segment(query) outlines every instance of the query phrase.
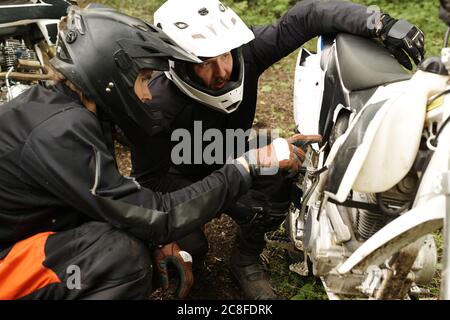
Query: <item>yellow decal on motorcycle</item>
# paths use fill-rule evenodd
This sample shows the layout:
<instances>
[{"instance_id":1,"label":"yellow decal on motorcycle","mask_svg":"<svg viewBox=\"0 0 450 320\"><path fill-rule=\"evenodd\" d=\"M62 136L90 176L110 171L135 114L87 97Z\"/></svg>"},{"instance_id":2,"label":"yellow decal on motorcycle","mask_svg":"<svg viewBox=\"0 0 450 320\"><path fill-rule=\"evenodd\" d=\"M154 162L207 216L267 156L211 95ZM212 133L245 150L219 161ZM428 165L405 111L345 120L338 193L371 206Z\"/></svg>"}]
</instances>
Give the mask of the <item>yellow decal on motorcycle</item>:
<instances>
[{"instance_id":1,"label":"yellow decal on motorcycle","mask_svg":"<svg viewBox=\"0 0 450 320\"><path fill-rule=\"evenodd\" d=\"M444 100L444 96L443 96L436 99L431 103L427 106L427 112L431 111L439 107L443 104Z\"/></svg>"}]
</instances>

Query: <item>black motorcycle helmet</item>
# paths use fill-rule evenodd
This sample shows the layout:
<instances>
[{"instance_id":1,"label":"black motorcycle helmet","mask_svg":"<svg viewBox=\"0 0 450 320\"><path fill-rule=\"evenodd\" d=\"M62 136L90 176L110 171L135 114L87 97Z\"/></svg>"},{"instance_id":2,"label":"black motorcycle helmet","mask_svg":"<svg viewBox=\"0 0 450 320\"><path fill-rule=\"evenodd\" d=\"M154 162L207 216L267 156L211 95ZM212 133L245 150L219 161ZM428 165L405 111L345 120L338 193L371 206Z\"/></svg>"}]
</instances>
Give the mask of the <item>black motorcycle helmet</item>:
<instances>
[{"instance_id":1,"label":"black motorcycle helmet","mask_svg":"<svg viewBox=\"0 0 450 320\"><path fill-rule=\"evenodd\" d=\"M140 69L168 70L168 58L178 60L190 62L200 62L197 58L177 46L167 35L157 28L141 20L118 12L108 7L88 7L83 9L73 6L69 8L66 24L61 26L58 37L56 55L50 62L54 68L80 89L87 98L95 102L100 113L119 126L130 139L144 135L153 135L161 130L160 122L162 118L160 110L152 110L135 95L134 84Z\"/></svg>"}]
</instances>

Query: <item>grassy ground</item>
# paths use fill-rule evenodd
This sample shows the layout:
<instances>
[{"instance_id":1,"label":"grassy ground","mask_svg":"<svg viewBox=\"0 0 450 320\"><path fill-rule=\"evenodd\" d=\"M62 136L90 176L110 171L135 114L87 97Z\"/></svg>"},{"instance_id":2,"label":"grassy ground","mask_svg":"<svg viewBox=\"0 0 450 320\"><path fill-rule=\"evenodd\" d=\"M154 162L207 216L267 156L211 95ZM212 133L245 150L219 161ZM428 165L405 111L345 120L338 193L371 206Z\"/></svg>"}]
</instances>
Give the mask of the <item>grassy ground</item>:
<instances>
[{"instance_id":1,"label":"grassy ground","mask_svg":"<svg viewBox=\"0 0 450 320\"><path fill-rule=\"evenodd\" d=\"M278 128L283 136L293 132L294 126L292 115L292 98L294 66L296 57L295 52L267 70L260 80L257 111L254 126L261 128ZM192 299L241 299L240 290L230 279L227 261L232 243L232 238L235 232L235 226L229 218L224 218L214 221L208 225L207 234L210 241L210 252L207 258L207 266L202 281L199 281L191 296ZM421 1L417 0L384 0L378 1L354 0L365 5L376 5L393 17L406 19L420 27L426 33L426 44L427 56L439 55L446 26L438 19L438 2L434 0ZM271 273L272 283L278 295L284 299L325 299L326 295L317 279L301 277L288 271L288 264L284 251L277 249L269 249L264 252L264 256ZM224 2L231 5L248 24L253 25L271 23L276 19L295 1L289 0L269 0L237 1L225 0ZM165 1L155 0L95 0L114 7L120 10L152 22L152 12ZM120 150L121 154L125 155L122 159L124 170L129 173L130 166L128 150ZM437 280L430 285L431 297L436 297L438 293L439 281ZM159 295L152 297L157 299L170 298L170 296ZM307 48L314 48L314 40L307 44ZM82 5L90 1L82 0ZM437 240L442 238L438 233Z\"/></svg>"}]
</instances>

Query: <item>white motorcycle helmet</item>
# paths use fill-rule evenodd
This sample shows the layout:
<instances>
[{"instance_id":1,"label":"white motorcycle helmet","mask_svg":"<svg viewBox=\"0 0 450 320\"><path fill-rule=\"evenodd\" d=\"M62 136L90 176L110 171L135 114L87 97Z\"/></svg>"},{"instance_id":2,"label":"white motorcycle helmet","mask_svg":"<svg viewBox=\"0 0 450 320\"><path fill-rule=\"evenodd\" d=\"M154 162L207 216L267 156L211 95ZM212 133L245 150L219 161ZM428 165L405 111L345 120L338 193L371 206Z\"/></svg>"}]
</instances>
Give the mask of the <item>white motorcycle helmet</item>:
<instances>
[{"instance_id":1,"label":"white motorcycle helmet","mask_svg":"<svg viewBox=\"0 0 450 320\"><path fill-rule=\"evenodd\" d=\"M193 71L192 64L181 62L170 61L170 70L165 74L183 93L207 106L224 113L231 113L237 109L242 100L244 79L244 63L240 47L244 44L254 39L254 34L245 24L234 11L216 0L168 0L154 13L154 24L160 28L180 46L187 51L203 59L212 58L231 51L233 58L233 70L229 83L219 90L213 90L206 87Z\"/></svg>"}]
</instances>

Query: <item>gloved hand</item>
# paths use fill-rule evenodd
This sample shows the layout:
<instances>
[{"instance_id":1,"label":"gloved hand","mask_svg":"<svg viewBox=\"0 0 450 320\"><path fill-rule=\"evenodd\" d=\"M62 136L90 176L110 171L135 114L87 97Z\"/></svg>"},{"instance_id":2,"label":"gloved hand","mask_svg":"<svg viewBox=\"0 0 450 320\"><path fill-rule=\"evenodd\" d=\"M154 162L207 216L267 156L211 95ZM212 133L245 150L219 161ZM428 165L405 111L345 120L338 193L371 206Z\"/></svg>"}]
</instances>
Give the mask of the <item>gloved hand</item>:
<instances>
[{"instance_id":1,"label":"gloved hand","mask_svg":"<svg viewBox=\"0 0 450 320\"><path fill-rule=\"evenodd\" d=\"M391 17L387 14L383 14L380 19L376 27L376 33L390 52L405 68L412 70L412 65L409 58L410 56L417 66L423 59L425 53L424 42L424 33L417 27L405 20L398 20Z\"/></svg>"},{"instance_id":2,"label":"gloved hand","mask_svg":"<svg viewBox=\"0 0 450 320\"><path fill-rule=\"evenodd\" d=\"M166 245L158 247L153 254L154 263L156 274L160 283L160 286L164 289L168 289L169 285L169 268L172 267L178 276L178 283L176 291L177 298L185 299L189 293L194 281L192 269L192 257L188 252L181 250L176 242L173 242Z\"/></svg>"},{"instance_id":3,"label":"gloved hand","mask_svg":"<svg viewBox=\"0 0 450 320\"><path fill-rule=\"evenodd\" d=\"M288 139L278 138L268 145L257 149L252 149L244 154L244 158L249 165L250 173L255 176L276 174L279 169L288 172L290 176L295 175L299 170L305 158L305 152L301 148L296 146L306 142L311 143L321 141L321 136L317 135L305 135L297 134Z\"/></svg>"}]
</instances>

